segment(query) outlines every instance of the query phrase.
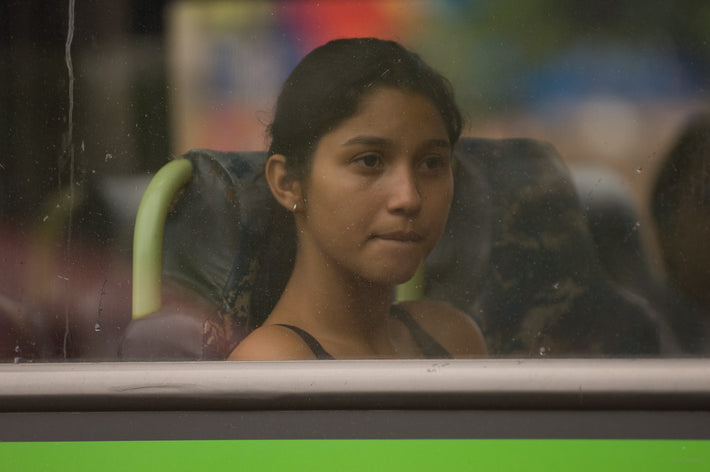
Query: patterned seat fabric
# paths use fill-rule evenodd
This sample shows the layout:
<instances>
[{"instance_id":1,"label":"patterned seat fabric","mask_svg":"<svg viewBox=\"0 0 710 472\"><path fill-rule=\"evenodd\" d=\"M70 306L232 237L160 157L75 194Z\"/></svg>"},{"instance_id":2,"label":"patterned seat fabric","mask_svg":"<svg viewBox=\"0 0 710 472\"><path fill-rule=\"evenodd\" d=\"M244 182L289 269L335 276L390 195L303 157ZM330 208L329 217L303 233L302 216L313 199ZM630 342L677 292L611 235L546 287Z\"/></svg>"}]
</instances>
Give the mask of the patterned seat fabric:
<instances>
[{"instance_id":1,"label":"patterned seat fabric","mask_svg":"<svg viewBox=\"0 0 710 472\"><path fill-rule=\"evenodd\" d=\"M163 306L158 312L131 322L122 345L121 356L125 359L158 360L179 359L224 359L244 336L247 330L252 285L258 268L257 257L266 233L270 195L262 175L266 153L235 153L206 150L193 150L183 156L194 164L192 178L176 197L166 222L163 252Z\"/></svg>"},{"instance_id":2,"label":"patterned seat fabric","mask_svg":"<svg viewBox=\"0 0 710 472\"><path fill-rule=\"evenodd\" d=\"M447 300L473 316L482 326L491 355L532 357L541 356L650 356L671 348L672 342L666 343L662 321L645 300L622 291L609 281L596 257L580 204L566 167L551 145L528 139L491 140L481 139L463 139L457 151L456 190L446 233L427 262L428 298Z\"/></svg>"}]
</instances>

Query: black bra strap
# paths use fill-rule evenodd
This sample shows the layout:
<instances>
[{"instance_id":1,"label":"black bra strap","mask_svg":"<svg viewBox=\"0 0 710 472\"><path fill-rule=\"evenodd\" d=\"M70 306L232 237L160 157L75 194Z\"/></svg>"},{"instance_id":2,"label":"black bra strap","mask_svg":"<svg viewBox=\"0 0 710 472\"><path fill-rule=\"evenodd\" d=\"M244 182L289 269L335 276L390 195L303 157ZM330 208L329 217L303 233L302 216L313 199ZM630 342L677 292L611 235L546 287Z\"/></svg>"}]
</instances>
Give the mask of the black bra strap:
<instances>
[{"instance_id":1,"label":"black bra strap","mask_svg":"<svg viewBox=\"0 0 710 472\"><path fill-rule=\"evenodd\" d=\"M404 324L409 330L414 340L421 350L425 358L433 358L446 359L454 357L447 350L419 325L409 312L396 305L392 305L390 313L395 318ZM312 351L317 359L330 360L334 359L310 333L294 325L282 324L275 324L278 326L282 326L291 330L300 336Z\"/></svg>"},{"instance_id":2,"label":"black bra strap","mask_svg":"<svg viewBox=\"0 0 710 472\"><path fill-rule=\"evenodd\" d=\"M412 336L426 358L431 358L448 359L453 357L445 348L420 326L408 311L397 305L391 305L390 314L405 325L409 330Z\"/></svg>"},{"instance_id":3,"label":"black bra strap","mask_svg":"<svg viewBox=\"0 0 710 472\"><path fill-rule=\"evenodd\" d=\"M322 346L314 337L304 330L296 326L285 324L276 324L277 326L281 326L290 329L294 332L299 335L312 351L318 360L331 360L335 358L327 352Z\"/></svg>"}]
</instances>

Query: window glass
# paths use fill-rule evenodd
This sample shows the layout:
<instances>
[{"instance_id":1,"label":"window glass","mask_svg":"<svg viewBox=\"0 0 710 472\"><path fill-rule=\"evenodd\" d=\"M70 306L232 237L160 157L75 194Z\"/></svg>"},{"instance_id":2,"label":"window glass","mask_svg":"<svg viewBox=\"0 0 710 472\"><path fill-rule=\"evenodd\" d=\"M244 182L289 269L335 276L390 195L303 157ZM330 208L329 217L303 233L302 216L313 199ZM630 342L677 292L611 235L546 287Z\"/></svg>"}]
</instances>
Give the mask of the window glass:
<instances>
[{"instance_id":1,"label":"window glass","mask_svg":"<svg viewBox=\"0 0 710 472\"><path fill-rule=\"evenodd\" d=\"M235 195L257 208L264 196L242 188L252 168L232 167L219 199L201 194L201 201L182 190L166 203L165 244L151 250L163 256L159 303L135 322L134 226L140 201L152 178L167 162L195 148L240 153L245 162L259 163L269 144L265 134L281 84L300 59L312 49L336 37L371 36L396 40L417 53L451 81L465 116L465 129L456 156L454 201L446 232L412 283L398 289L399 299L423 297L443 300L463 311L480 326L492 357L705 357L710 351L710 250L710 108L707 85L710 68L710 3L695 0L598 2L584 4L554 0L520 2L405 0L188 1L66 2L10 1L0 5L1 74L0 111L0 360L4 362L139 359L221 359L246 333L245 314L255 302L249 291L256 268L242 256L251 236L243 228L262 232L258 215L234 203ZM148 272L158 258L140 257ZM151 284L140 279L139 288L149 294ZM215 168L203 168L200 175L214 175ZM145 238L159 233L149 226Z\"/></svg>"}]
</instances>

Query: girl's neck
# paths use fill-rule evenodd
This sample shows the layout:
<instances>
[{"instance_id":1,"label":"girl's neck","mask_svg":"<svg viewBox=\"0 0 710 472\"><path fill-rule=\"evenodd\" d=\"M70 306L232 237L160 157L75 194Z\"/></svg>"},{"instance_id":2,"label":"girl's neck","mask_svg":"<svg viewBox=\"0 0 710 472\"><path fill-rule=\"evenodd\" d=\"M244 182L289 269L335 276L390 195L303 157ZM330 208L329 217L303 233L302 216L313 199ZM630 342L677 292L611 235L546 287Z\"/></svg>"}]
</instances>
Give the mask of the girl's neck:
<instances>
[{"instance_id":1,"label":"girl's neck","mask_svg":"<svg viewBox=\"0 0 710 472\"><path fill-rule=\"evenodd\" d=\"M297 259L295 266L284 293L274 311L276 317L275 322L285 322L294 323L305 329L337 337L343 333L352 339L358 337L363 339L372 338L386 331L394 285L376 285L331 266L325 271L322 265L310 264L306 261Z\"/></svg>"}]
</instances>

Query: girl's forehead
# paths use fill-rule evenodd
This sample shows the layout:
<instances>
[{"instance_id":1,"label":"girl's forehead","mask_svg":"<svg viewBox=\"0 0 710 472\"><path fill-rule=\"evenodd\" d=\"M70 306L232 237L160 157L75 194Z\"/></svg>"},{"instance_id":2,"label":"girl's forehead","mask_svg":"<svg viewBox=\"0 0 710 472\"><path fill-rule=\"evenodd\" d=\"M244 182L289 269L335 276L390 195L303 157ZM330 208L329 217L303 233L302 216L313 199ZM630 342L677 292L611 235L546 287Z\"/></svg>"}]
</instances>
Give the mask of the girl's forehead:
<instances>
[{"instance_id":1,"label":"girl's forehead","mask_svg":"<svg viewBox=\"0 0 710 472\"><path fill-rule=\"evenodd\" d=\"M431 132L447 134L443 118L439 111L427 97L418 93L390 87L382 87L372 91L362 98L354 114L333 129L329 134L354 131L358 128L369 129L381 134L404 126L409 127L413 125L419 128L429 128Z\"/></svg>"},{"instance_id":2,"label":"girl's forehead","mask_svg":"<svg viewBox=\"0 0 710 472\"><path fill-rule=\"evenodd\" d=\"M364 93L360 99L356 110L355 115L361 112L366 108L389 102L413 103L414 102L427 102L432 108L436 108L429 98L423 94L406 88L401 88L388 85L379 85Z\"/></svg>"}]
</instances>

